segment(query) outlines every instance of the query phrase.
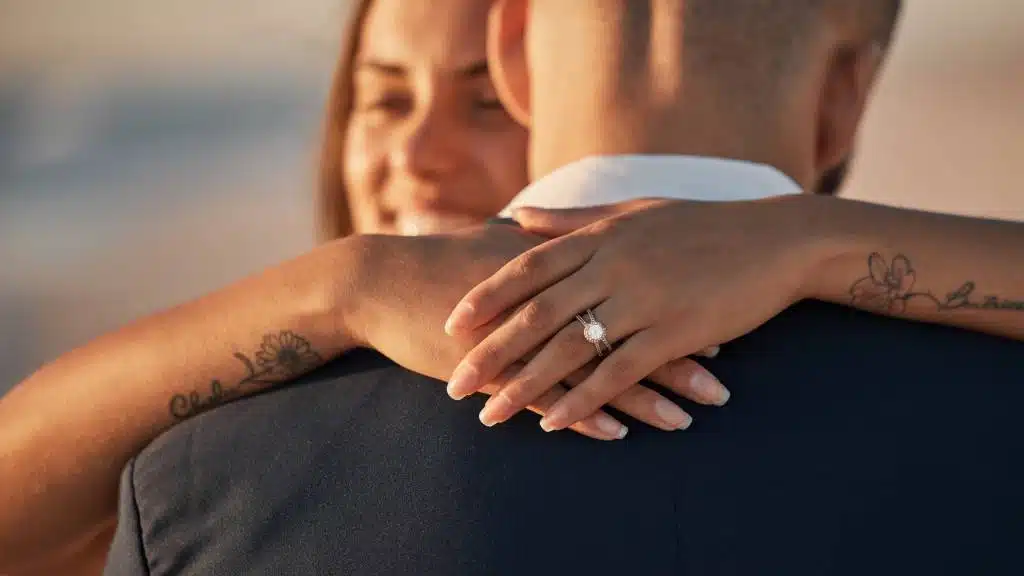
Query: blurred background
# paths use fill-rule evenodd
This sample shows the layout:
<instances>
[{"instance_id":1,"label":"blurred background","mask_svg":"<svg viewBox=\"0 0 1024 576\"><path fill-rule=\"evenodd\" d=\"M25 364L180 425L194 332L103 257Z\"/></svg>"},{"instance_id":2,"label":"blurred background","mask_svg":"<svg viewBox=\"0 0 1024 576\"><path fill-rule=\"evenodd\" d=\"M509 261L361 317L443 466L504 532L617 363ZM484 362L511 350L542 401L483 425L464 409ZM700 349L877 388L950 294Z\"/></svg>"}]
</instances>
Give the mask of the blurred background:
<instances>
[{"instance_id":1,"label":"blurred background","mask_svg":"<svg viewBox=\"0 0 1024 576\"><path fill-rule=\"evenodd\" d=\"M322 106L346 8L344 0L176 0L167 3L130 0L0 0L0 393L58 354L133 318L191 298L312 247L313 176ZM1024 159L1024 0L910 0L892 58L869 114L847 196L932 210L1024 220L1024 187L1018 178Z\"/></svg>"}]
</instances>

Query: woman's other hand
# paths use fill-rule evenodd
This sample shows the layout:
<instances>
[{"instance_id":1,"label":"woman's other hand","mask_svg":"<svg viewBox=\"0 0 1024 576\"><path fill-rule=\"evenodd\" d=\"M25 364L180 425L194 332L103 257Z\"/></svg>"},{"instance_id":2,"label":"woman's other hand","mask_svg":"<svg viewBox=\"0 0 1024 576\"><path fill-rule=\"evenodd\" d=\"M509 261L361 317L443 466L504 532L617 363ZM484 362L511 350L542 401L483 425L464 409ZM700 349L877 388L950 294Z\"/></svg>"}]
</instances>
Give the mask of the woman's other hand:
<instances>
[{"instance_id":1,"label":"woman's other hand","mask_svg":"<svg viewBox=\"0 0 1024 576\"><path fill-rule=\"evenodd\" d=\"M801 235L800 210L792 210L800 196L762 201L718 203L658 200L643 200L606 207L565 210L522 209L515 218L528 231L555 238L520 255L468 293L454 309L445 330L457 336L500 317L511 317L474 347L456 368L448 392L457 397L473 391L496 375L505 373L531 350L540 349L485 406L480 418L489 424L504 421L566 376L597 357L596 348L586 340L575 315L590 309L607 328L607 341L619 344L586 379L549 408L541 424L547 430L560 429L586 417L665 365L747 334L805 295L808 276L820 254L809 239ZM722 405L729 399L729 391L704 369L689 360L683 395L703 404Z\"/></svg>"},{"instance_id":2,"label":"woman's other hand","mask_svg":"<svg viewBox=\"0 0 1024 576\"><path fill-rule=\"evenodd\" d=\"M410 370L444 380L451 376L452 370L467 353L502 323L503 314L457 337L447 337L442 329L446 314L467 291L501 268L507 262L543 241L541 237L510 226L490 226L485 228L441 236L410 238L376 235L343 240L362 253L351 265L358 268L345 275L355 284L341 289L353 297L340 297L340 317L345 319L341 328L351 334L360 345L373 348ZM690 424L691 417L657 391L642 385L636 385L617 397L611 406L643 422L665 430L684 428ZM581 363L578 370L567 372L564 386L557 382L522 406L542 415L567 393L567 387L584 380L594 368ZM582 420L573 429L593 438L611 440L623 437L627 429L616 419L602 411L592 411L593 417ZM677 393L684 391L696 366L691 360L685 359L660 368L651 378L655 383ZM501 388L507 376L514 374L517 365L510 363L512 370L495 373L474 390L491 395ZM528 349L518 360L531 357Z\"/></svg>"}]
</instances>

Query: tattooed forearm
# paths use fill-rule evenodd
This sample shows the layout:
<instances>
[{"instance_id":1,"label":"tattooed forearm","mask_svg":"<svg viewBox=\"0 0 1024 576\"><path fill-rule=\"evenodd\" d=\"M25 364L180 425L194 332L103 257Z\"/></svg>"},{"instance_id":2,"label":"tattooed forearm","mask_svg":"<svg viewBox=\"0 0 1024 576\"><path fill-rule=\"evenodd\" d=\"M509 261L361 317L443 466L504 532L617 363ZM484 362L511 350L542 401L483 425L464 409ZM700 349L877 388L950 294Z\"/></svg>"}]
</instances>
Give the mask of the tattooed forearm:
<instances>
[{"instance_id":1,"label":"tattooed forearm","mask_svg":"<svg viewBox=\"0 0 1024 576\"><path fill-rule=\"evenodd\" d=\"M914 299L922 299L934 305L938 311L945 311L963 309L1024 311L1024 300L1012 300L993 295L976 297L976 284L971 281L964 282L960 287L940 298L930 291L913 291L916 273L909 259L901 254L894 257L891 263L887 263L884 257L877 253L872 253L868 260L868 275L856 281L849 290L852 304L860 307L897 314L905 311L907 303Z\"/></svg>"},{"instance_id":2,"label":"tattooed forearm","mask_svg":"<svg viewBox=\"0 0 1024 576\"><path fill-rule=\"evenodd\" d=\"M233 355L242 363L246 371L246 375L226 390L219 380L212 380L208 390L198 390L183 394L177 394L171 398L169 405L171 415L179 420L191 417L203 411L211 409L240 394L247 387L273 384L289 380L310 371L323 363L322 357L314 350L306 339L291 331L282 331L277 333L265 335L258 350L251 357L237 352Z\"/></svg>"}]
</instances>

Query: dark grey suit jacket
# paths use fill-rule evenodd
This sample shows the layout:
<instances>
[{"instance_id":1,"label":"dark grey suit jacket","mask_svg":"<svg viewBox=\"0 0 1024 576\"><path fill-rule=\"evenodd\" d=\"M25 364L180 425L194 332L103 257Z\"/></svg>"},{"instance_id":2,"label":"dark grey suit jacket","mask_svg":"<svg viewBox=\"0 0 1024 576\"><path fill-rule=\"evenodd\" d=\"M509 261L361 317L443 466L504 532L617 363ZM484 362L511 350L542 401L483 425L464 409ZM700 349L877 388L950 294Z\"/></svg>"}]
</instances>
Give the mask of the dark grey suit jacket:
<instances>
[{"instance_id":1,"label":"dark grey suit jacket","mask_svg":"<svg viewBox=\"0 0 1024 576\"><path fill-rule=\"evenodd\" d=\"M484 429L475 418L483 400L450 401L441 383L404 371L373 352L354 353L288 387L207 413L167 432L130 463L123 475L119 529L106 574L229 574L704 575L1024 574L1024 558L1015 546L1024 534L1021 412L1024 407L1024 343L951 329L886 319L822 303L802 303L735 343L707 365L734 391L730 404L721 409L690 406L697 420L689 432L666 433L635 425L626 441L600 444L569 432L544 434L531 414L494 429Z\"/></svg>"}]
</instances>

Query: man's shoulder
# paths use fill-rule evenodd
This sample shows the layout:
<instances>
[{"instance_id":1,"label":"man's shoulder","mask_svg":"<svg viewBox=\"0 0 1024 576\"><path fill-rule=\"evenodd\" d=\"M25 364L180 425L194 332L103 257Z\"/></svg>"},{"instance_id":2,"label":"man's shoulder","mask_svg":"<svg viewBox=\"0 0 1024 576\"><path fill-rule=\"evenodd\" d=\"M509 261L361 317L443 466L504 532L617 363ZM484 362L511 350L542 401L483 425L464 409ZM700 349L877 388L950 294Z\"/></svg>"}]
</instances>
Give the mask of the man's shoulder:
<instances>
[{"instance_id":1,"label":"man's shoulder","mask_svg":"<svg viewBox=\"0 0 1024 576\"><path fill-rule=\"evenodd\" d=\"M205 447L239 447L258 440L269 432L287 435L301 433L305 424L324 419L316 417L327 414L339 415L356 411L383 387L400 387L412 390L430 387L437 382L405 369L375 351L360 349L344 355L301 377L202 414L179 424L162 434L137 456L136 460L146 468L156 462L173 462L176 450L187 449L193 456Z\"/></svg>"}]
</instances>

